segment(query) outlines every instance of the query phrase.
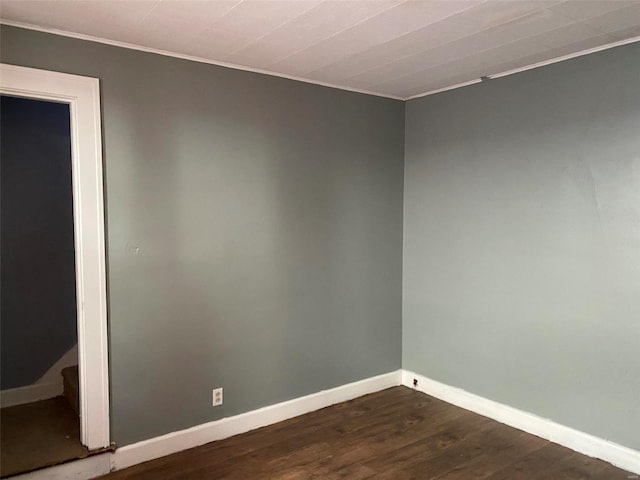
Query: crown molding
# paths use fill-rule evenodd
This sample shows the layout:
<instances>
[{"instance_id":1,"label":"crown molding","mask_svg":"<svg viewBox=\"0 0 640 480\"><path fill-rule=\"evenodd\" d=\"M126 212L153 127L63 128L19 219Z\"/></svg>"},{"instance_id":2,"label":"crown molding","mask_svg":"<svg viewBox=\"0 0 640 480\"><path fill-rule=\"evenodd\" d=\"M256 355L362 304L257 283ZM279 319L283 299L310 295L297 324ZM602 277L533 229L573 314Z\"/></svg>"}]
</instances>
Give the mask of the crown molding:
<instances>
[{"instance_id":1,"label":"crown molding","mask_svg":"<svg viewBox=\"0 0 640 480\"><path fill-rule=\"evenodd\" d=\"M0 19L0 25L4 25L42 32L87 41L160 55L233 69L277 77L300 82L346 91L403 101L405 98L362 89L353 88L349 87L276 72L268 70L214 60L201 57L177 53L104 38L34 25L27 23L13 21L4 19Z\"/></svg>"}]
</instances>

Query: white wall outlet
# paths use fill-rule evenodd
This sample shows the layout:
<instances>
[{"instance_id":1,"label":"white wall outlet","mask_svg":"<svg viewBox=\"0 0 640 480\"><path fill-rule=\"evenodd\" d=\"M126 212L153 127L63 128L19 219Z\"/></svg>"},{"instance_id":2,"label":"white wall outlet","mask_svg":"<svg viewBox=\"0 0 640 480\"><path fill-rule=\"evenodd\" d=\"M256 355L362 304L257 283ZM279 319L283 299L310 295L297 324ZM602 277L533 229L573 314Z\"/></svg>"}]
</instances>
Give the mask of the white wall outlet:
<instances>
[{"instance_id":1,"label":"white wall outlet","mask_svg":"<svg viewBox=\"0 0 640 480\"><path fill-rule=\"evenodd\" d=\"M217 389L213 389L212 401L212 405L214 406L218 406L223 404L223 388L215 388Z\"/></svg>"}]
</instances>

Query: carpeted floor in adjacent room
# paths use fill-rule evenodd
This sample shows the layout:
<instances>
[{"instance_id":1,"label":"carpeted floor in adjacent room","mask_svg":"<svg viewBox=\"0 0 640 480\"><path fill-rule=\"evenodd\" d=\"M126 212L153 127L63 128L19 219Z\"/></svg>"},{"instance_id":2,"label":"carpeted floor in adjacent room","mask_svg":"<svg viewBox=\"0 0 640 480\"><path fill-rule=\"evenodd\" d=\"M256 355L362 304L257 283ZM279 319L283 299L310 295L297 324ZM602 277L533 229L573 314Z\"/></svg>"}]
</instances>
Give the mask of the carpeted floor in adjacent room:
<instances>
[{"instance_id":1,"label":"carpeted floor in adjacent room","mask_svg":"<svg viewBox=\"0 0 640 480\"><path fill-rule=\"evenodd\" d=\"M60 396L50 399L0 409L0 449L1 453L0 466L0 474L2 478L88 456L89 452L80 442L79 434L80 430L79 419L77 415L64 397Z\"/></svg>"}]
</instances>

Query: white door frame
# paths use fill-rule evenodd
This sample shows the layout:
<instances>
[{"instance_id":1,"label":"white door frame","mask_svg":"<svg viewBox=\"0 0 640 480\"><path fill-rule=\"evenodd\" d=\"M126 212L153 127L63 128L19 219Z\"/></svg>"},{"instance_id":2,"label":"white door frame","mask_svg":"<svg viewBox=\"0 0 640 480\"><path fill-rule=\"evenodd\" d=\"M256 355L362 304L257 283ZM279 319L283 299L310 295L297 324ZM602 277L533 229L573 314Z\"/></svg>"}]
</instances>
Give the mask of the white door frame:
<instances>
[{"instance_id":1,"label":"white door frame","mask_svg":"<svg viewBox=\"0 0 640 480\"><path fill-rule=\"evenodd\" d=\"M0 94L46 100L68 104L70 108L74 233L75 244L79 374L81 442L91 450L109 446L109 409L105 253L101 129L99 79L3 64L0 64Z\"/></svg>"}]
</instances>

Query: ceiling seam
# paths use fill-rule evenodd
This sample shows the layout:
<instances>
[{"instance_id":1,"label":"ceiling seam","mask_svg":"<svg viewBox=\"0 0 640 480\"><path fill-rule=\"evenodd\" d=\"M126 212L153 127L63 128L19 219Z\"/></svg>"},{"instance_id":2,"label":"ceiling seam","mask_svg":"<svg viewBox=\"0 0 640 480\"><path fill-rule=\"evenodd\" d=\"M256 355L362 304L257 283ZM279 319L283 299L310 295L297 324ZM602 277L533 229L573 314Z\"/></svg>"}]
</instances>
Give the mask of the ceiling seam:
<instances>
[{"instance_id":1,"label":"ceiling seam","mask_svg":"<svg viewBox=\"0 0 640 480\"><path fill-rule=\"evenodd\" d=\"M319 2L314 4L294 17L281 23L261 36L245 44L239 48L226 55L226 59L234 55L243 49L250 47L254 45L259 41L282 27L304 15L323 3L326 0L320 0Z\"/></svg>"},{"instance_id":2,"label":"ceiling seam","mask_svg":"<svg viewBox=\"0 0 640 480\"><path fill-rule=\"evenodd\" d=\"M501 44L497 46L486 48L477 52L456 59L452 61L435 64L424 69L415 71L410 73L391 78L383 83L369 85L363 88L372 88L377 86L381 86L393 81L398 80L435 69L449 64L457 62L488 52L512 45L522 41L544 36L550 33L564 29L567 26L562 26L552 29L527 36L518 38L510 42ZM581 22L571 19L570 20L576 24L582 23ZM554 48L561 48L569 44L565 44ZM597 30L600 33L612 37L606 33ZM494 74L488 74L488 73L482 76L490 76ZM547 49L540 51L542 53Z\"/></svg>"},{"instance_id":3,"label":"ceiling seam","mask_svg":"<svg viewBox=\"0 0 640 480\"><path fill-rule=\"evenodd\" d=\"M117 47L175 58L232 69L287 79L303 83L317 85L329 88L396 100L403 101L407 98L394 95L354 88L336 84L314 80L278 72L220 61L189 55L113 40L46 27L20 22L13 21L0 18L0 25L5 25L13 27L36 31L54 35L108 45Z\"/></svg>"},{"instance_id":4,"label":"ceiling seam","mask_svg":"<svg viewBox=\"0 0 640 480\"><path fill-rule=\"evenodd\" d=\"M461 10L455 12L432 22L424 25L410 32L405 33L392 38L386 41L356 52L340 60L341 61L345 60L355 55L364 53L389 43L393 41L414 33L425 28L436 24L449 18L477 7L489 1L490 0L483 0L481 1ZM324 65L316 69L305 72L305 74L311 74L321 69L337 63L339 63L336 61ZM346 78L345 80L352 77L366 72L373 69L369 68L359 72L355 75ZM400 58L410 57L412 55L406 55ZM389 62L383 65L391 64L393 62ZM429 49L424 51L429 51Z\"/></svg>"},{"instance_id":5,"label":"ceiling seam","mask_svg":"<svg viewBox=\"0 0 640 480\"><path fill-rule=\"evenodd\" d=\"M161 2L163 0L157 0L145 15L143 15L141 19L136 22L137 27L138 26L155 10Z\"/></svg>"},{"instance_id":6,"label":"ceiling seam","mask_svg":"<svg viewBox=\"0 0 640 480\"><path fill-rule=\"evenodd\" d=\"M403 56L394 60L360 72L344 79L345 81L349 79L375 69L379 67L391 65L401 60L406 59L430 52L442 47L445 47L453 43L474 37L475 36L494 28L503 26L521 19L535 14L546 9L543 7L539 9L501 23L489 28L483 29L469 35L464 35L451 41L444 43L433 48L429 48L413 54ZM530 37L523 37L515 39L512 43L526 38L530 38L539 34L535 34ZM403 76L393 77L391 80L402 78L408 75L401 75ZM564 26L562 27L558 27L558 29L565 28ZM574 20L569 18L573 22L577 22ZM500 45L508 45L507 43ZM553 31L553 29L546 32Z\"/></svg>"},{"instance_id":7,"label":"ceiling seam","mask_svg":"<svg viewBox=\"0 0 640 480\"><path fill-rule=\"evenodd\" d=\"M384 98L403 101L407 101L481 82L480 78L475 79L434 90L408 96L399 96L318 81L245 66L232 64L199 57L176 53L97 37L19 22L4 19L0 17L0 25L4 25L36 31L66 37L88 41L123 48L150 53L191 61L219 66L236 70L252 72L326 87ZM624 45L640 42L640 36L635 36L554 58L493 74L487 75L488 79L495 79L533 69Z\"/></svg>"},{"instance_id":8,"label":"ceiling seam","mask_svg":"<svg viewBox=\"0 0 640 480\"><path fill-rule=\"evenodd\" d=\"M390 10L411 0L403 0L388 8L366 18L327 37L326 37L321 41L296 51L285 57L270 65L275 65L281 62L286 60L291 57L320 44L321 43L332 38L357 26Z\"/></svg>"}]
</instances>

